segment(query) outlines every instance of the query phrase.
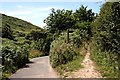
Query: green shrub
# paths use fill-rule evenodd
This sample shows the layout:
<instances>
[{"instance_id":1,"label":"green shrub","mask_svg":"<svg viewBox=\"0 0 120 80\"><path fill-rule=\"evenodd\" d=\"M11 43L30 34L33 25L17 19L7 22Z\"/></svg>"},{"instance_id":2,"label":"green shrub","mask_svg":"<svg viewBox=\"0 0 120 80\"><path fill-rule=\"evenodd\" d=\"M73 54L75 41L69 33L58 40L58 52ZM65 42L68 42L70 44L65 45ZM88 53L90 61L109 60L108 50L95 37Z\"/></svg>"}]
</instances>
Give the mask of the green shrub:
<instances>
[{"instance_id":1,"label":"green shrub","mask_svg":"<svg viewBox=\"0 0 120 80\"><path fill-rule=\"evenodd\" d=\"M52 35L49 33L37 30L32 30L30 33L29 32L25 38L28 40L23 43L28 42L26 43L31 44L31 48L37 50L41 51L45 54L43 55L48 55L49 54L50 46L51 43L53 39ZM33 41L33 43L30 42ZM30 40L32 41L29 41Z\"/></svg>"},{"instance_id":2,"label":"green shrub","mask_svg":"<svg viewBox=\"0 0 120 80\"><path fill-rule=\"evenodd\" d=\"M2 29L2 38L7 38L13 40L14 40L13 32L10 25L8 24L7 24L3 26Z\"/></svg>"},{"instance_id":3,"label":"green shrub","mask_svg":"<svg viewBox=\"0 0 120 80\"><path fill-rule=\"evenodd\" d=\"M7 74L17 71L15 70L21 67L26 64L29 60L28 59L29 54L27 53L29 52L28 49L29 51L27 44L25 47L24 45L20 47L15 45L11 45L13 46L9 45L6 46L3 46L2 49L1 53L2 51L2 60L3 72Z\"/></svg>"},{"instance_id":4,"label":"green shrub","mask_svg":"<svg viewBox=\"0 0 120 80\"><path fill-rule=\"evenodd\" d=\"M32 30L31 32L27 34L25 38L31 40L36 40L34 41L41 39L42 38L46 39L44 38L47 38L47 33L39 30Z\"/></svg>"},{"instance_id":5,"label":"green shrub","mask_svg":"<svg viewBox=\"0 0 120 80\"><path fill-rule=\"evenodd\" d=\"M72 43L67 44L66 42L65 44L65 40L64 36L66 35L62 36L61 36L57 39L52 42L50 49L50 60L53 67L55 67L62 64L65 64L75 59L76 59L76 58L78 54L78 53L75 52L74 48L75 48Z\"/></svg>"},{"instance_id":6,"label":"green shrub","mask_svg":"<svg viewBox=\"0 0 120 80\"><path fill-rule=\"evenodd\" d=\"M71 33L69 33L69 42L74 44L75 47L79 48L83 43L88 41L88 38L90 38L89 35L86 30L80 29L73 29L75 30ZM66 39L66 35L67 36L65 32L64 35L60 36L61 39Z\"/></svg>"},{"instance_id":7,"label":"green shrub","mask_svg":"<svg viewBox=\"0 0 120 80\"><path fill-rule=\"evenodd\" d=\"M49 53L51 41L52 40L48 38L44 39L42 38L36 41L33 41L32 45L31 45L33 49L36 49L40 51L44 51L42 52L46 55L50 54Z\"/></svg>"}]
</instances>

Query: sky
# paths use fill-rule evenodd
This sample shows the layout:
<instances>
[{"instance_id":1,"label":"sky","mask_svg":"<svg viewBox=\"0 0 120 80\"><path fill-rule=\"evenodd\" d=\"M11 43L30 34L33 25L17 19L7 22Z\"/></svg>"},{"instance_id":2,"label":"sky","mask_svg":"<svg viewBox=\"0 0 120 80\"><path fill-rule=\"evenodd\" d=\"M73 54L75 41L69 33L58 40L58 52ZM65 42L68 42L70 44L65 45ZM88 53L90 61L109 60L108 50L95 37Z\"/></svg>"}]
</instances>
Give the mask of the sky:
<instances>
[{"instance_id":1,"label":"sky","mask_svg":"<svg viewBox=\"0 0 120 80\"><path fill-rule=\"evenodd\" d=\"M50 8L51 10L51 8L58 9L62 9L71 10L75 11L77 8L78 10L81 5L88 6L88 9L92 9L94 11L92 12L99 13L100 9L101 5L102 7L103 2L2 2L0 5L0 13L5 14L9 16L11 16L16 17L31 23L38 26L43 28L43 27L47 24L43 23L43 20L47 18L51 12Z\"/></svg>"}]
</instances>

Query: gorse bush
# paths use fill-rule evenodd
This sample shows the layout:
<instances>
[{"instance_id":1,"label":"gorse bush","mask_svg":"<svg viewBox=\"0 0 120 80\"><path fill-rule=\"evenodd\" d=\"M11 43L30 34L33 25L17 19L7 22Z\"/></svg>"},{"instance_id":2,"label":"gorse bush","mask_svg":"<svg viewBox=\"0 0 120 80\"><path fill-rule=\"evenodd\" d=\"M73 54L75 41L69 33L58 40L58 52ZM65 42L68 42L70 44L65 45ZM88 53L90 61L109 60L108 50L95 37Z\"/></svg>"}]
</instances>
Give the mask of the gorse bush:
<instances>
[{"instance_id":1,"label":"gorse bush","mask_svg":"<svg viewBox=\"0 0 120 80\"><path fill-rule=\"evenodd\" d=\"M11 46L12 45L6 45L8 46L3 46L1 51L2 53L2 61L3 69L3 73L8 73L15 72L15 70L21 67L26 64L29 60L28 59L29 53L28 49L29 50L27 46L22 46L20 47L15 45Z\"/></svg>"},{"instance_id":2,"label":"gorse bush","mask_svg":"<svg viewBox=\"0 0 120 80\"><path fill-rule=\"evenodd\" d=\"M57 47L52 48L50 52L50 60L53 67L55 67L62 64L65 64L77 58L78 54L78 53L75 52L72 46L72 45L64 43L62 44ZM52 46L53 46L53 45L52 44Z\"/></svg>"},{"instance_id":3,"label":"gorse bush","mask_svg":"<svg viewBox=\"0 0 120 80\"><path fill-rule=\"evenodd\" d=\"M59 65L68 63L68 62L73 60L77 58L77 56L81 55L77 53L80 53L76 51L76 49L81 47L84 42L87 42L88 38L89 33L88 35L87 30L85 30L82 28L80 29L76 29L70 32L72 33L69 33L69 43L67 43L67 33L66 31L64 32L60 35L59 36L59 37L54 40L51 44L50 51L50 59L52 60L50 60L53 67L55 67Z\"/></svg>"}]
</instances>

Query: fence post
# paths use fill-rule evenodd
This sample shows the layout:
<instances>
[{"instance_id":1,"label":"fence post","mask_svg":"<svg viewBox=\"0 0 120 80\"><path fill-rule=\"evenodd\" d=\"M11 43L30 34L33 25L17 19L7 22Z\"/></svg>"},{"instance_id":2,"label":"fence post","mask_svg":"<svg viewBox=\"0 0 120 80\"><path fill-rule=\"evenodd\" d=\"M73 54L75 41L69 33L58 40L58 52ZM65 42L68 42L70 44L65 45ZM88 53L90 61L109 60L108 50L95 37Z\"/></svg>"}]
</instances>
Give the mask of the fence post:
<instances>
[{"instance_id":1,"label":"fence post","mask_svg":"<svg viewBox=\"0 0 120 80\"><path fill-rule=\"evenodd\" d=\"M69 43L69 29L67 29L67 43Z\"/></svg>"}]
</instances>

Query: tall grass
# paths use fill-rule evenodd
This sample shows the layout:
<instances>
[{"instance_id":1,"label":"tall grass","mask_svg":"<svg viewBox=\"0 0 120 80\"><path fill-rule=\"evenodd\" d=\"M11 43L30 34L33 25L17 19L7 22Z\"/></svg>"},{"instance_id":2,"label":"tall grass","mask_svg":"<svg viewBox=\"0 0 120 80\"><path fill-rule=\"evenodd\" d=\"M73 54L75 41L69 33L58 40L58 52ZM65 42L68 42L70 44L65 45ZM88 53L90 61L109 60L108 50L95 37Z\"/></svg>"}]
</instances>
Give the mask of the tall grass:
<instances>
[{"instance_id":1,"label":"tall grass","mask_svg":"<svg viewBox=\"0 0 120 80\"><path fill-rule=\"evenodd\" d=\"M92 52L91 58L95 63L98 71L100 71L100 73L101 73L103 77L112 78L118 78L119 71L118 68L118 59L117 54L116 54L109 52L101 52L103 51L99 50L100 49L95 46L95 45L92 45L91 48L91 54Z\"/></svg>"}]
</instances>

